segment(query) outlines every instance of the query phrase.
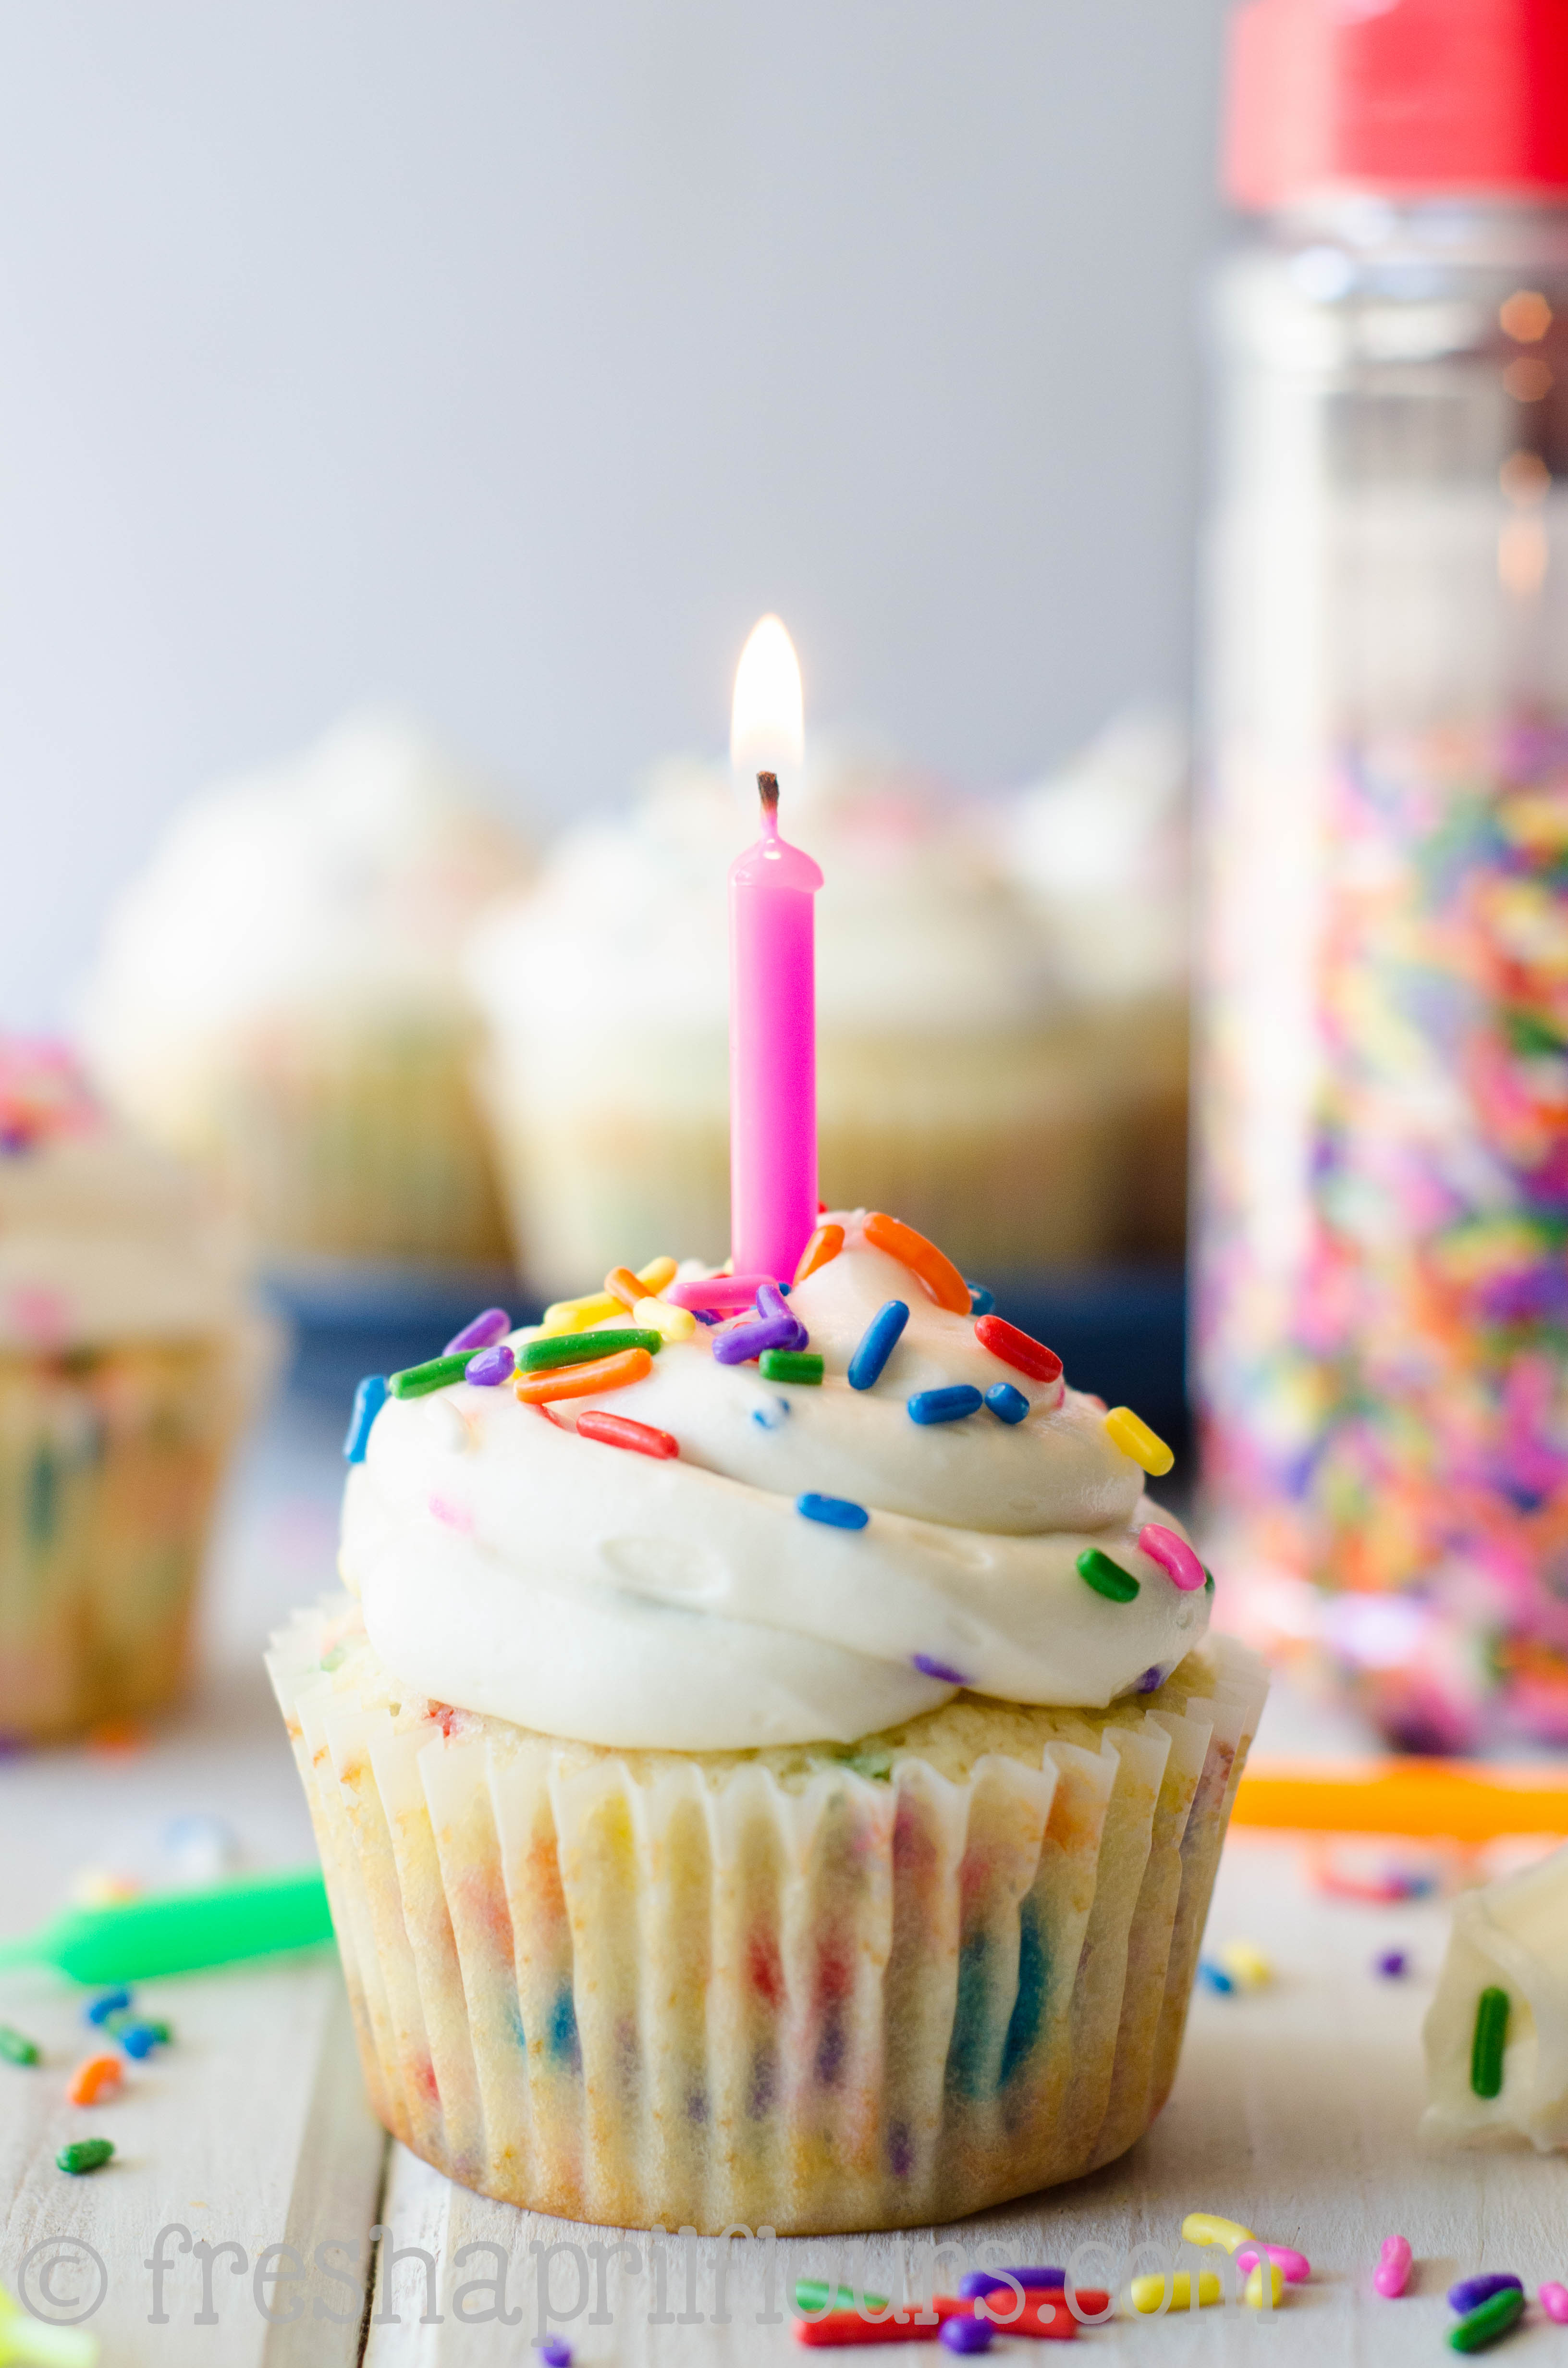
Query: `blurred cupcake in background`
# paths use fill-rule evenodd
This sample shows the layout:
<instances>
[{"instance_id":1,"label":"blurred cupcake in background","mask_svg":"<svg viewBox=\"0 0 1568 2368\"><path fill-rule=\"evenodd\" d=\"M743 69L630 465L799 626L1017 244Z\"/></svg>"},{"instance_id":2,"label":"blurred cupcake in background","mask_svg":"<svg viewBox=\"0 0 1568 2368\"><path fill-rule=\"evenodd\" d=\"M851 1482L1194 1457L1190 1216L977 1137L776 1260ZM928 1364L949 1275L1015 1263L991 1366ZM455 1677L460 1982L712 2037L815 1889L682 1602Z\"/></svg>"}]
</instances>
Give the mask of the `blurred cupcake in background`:
<instances>
[{"instance_id":1,"label":"blurred cupcake in background","mask_svg":"<svg viewBox=\"0 0 1568 2368\"><path fill-rule=\"evenodd\" d=\"M1107 1256L1111 1189L1096 1144L1093 1031L1054 987L1041 935L1020 890L1007 880L973 811L929 780L887 760L823 753L807 771L787 827L821 864L827 882L817 901L818 1095L822 1195L892 1207L973 1270L998 1271ZM719 768L680 762L663 767L627 814L580 827L559 841L537 884L480 926L469 969L489 1028L483 1079L525 1271L544 1292L570 1291L619 1261L643 1259L678 1240L714 1261L729 1251L727 871L756 828ZM597 916L590 959L585 959L584 914Z\"/></svg>"},{"instance_id":2,"label":"blurred cupcake in background","mask_svg":"<svg viewBox=\"0 0 1568 2368\"><path fill-rule=\"evenodd\" d=\"M258 1249L275 1263L347 1259L480 1264L506 1257L506 1228L471 1080L476 1023L460 975L459 947L479 911L526 878L526 853L472 775L406 722L374 714L349 718L299 759L211 790L178 814L151 863L113 911L82 1008L82 1035L96 1078L114 1104L157 1142L200 1163L238 1212Z\"/></svg>"},{"instance_id":3,"label":"blurred cupcake in background","mask_svg":"<svg viewBox=\"0 0 1568 2368\"><path fill-rule=\"evenodd\" d=\"M101 1722L155 1711L177 1694L187 1672L193 1604L220 1483L240 1428L276 1358L273 1332L245 1304L230 1244L189 1176L106 1119L62 1047L0 1037L0 1736L33 1741L66 1736Z\"/></svg>"},{"instance_id":4,"label":"blurred cupcake in background","mask_svg":"<svg viewBox=\"0 0 1568 2368\"><path fill-rule=\"evenodd\" d=\"M1186 1237L1189 934L1189 755L1187 733L1172 713L1133 713L1115 722L1064 768L1017 795L1007 807L1002 843L1008 873L1036 917L1051 970L1088 1052L1095 1079L1094 1122L1101 1139L1097 1170L1105 1178L1107 1247L1117 1258L1181 1257Z\"/></svg>"}]
</instances>

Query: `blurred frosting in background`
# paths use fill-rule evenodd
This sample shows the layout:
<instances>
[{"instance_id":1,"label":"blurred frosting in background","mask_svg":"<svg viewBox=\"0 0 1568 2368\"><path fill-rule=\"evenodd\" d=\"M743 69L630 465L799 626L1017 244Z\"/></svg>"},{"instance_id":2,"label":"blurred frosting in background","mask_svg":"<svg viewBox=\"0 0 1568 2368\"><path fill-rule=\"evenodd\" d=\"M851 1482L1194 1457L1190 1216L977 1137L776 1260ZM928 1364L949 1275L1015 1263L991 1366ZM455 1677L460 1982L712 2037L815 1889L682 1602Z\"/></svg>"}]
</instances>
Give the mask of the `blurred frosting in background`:
<instances>
[{"instance_id":1,"label":"blurred frosting in background","mask_svg":"<svg viewBox=\"0 0 1568 2368\"><path fill-rule=\"evenodd\" d=\"M351 716L300 757L212 789L178 814L153 860L119 899L82 1003L82 1038L102 1090L157 1143L199 1161L240 1213L257 1247L273 1260L317 1258L474 1263L504 1256L505 1231L470 1081L474 1020L460 978L459 948L479 911L528 875L527 852L493 809L488 786L410 723L392 714Z\"/></svg>"},{"instance_id":2,"label":"blurred frosting in background","mask_svg":"<svg viewBox=\"0 0 1568 2368\"><path fill-rule=\"evenodd\" d=\"M63 1047L0 1038L0 1736L39 1739L159 1707L178 1691L187 1671L192 1604L218 1486L233 1440L277 1360L274 1333L245 1299L235 1240L191 1176L107 1119Z\"/></svg>"},{"instance_id":3,"label":"blurred frosting in background","mask_svg":"<svg viewBox=\"0 0 1568 2368\"><path fill-rule=\"evenodd\" d=\"M964 800L888 756L822 746L809 760L794 807L799 835L826 873L816 918L821 1190L826 1201L886 1205L987 1272L1108 1260L1156 1247L1179 1251L1185 1152L1184 914L1180 860L1158 849L1181 843L1186 775L1170 731L1158 725L1111 736L1079 768L1003 808ZM533 889L499 909L477 929L469 971L489 1027L484 1078L524 1270L544 1291L574 1288L619 1260L651 1256L676 1238L718 1259L729 1247L727 870L747 830L725 770L691 761L661 767L629 811L564 835ZM1160 1172L1129 1176L1124 1163L1143 1118L1170 1149ZM1079 931L1074 863L1094 881L1095 925ZM1056 807L1074 821L1078 850L1053 866ZM1092 943L1107 930L1149 941L1130 957ZM1155 1058L1150 1011L1157 1005L1170 1039Z\"/></svg>"}]
</instances>

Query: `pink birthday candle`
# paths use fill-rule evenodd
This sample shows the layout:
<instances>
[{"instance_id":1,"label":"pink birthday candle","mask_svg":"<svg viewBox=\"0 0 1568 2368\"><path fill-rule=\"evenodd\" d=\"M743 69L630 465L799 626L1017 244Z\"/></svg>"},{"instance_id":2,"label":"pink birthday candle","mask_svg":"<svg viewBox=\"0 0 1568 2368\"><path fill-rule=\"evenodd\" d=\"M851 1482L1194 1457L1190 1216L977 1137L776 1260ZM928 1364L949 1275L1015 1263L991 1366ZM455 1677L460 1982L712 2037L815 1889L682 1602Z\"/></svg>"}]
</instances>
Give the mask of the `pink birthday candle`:
<instances>
[{"instance_id":1,"label":"pink birthday candle","mask_svg":"<svg viewBox=\"0 0 1568 2368\"><path fill-rule=\"evenodd\" d=\"M814 999L814 894L824 882L816 862L778 837L777 778L759 773L764 834L734 864L730 872L732 1247L735 1272L791 1278L818 1216Z\"/></svg>"}]
</instances>

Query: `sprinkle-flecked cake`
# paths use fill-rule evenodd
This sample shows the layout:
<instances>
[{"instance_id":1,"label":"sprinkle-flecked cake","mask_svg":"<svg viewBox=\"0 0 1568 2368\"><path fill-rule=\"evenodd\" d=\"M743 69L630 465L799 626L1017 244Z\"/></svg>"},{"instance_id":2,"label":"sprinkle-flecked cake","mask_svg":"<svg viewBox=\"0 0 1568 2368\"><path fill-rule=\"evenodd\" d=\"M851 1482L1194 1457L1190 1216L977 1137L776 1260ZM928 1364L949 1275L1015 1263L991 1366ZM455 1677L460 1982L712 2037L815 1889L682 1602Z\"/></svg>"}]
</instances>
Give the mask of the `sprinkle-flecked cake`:
<instances>
[{"instance_id":1,"label":"sprinkle-flecked cake","mask_svg":"<svg viewBox=\"0 0 1568 2368\"><path fill-rule=\"evenodd\" d=\"M298 1617L270 1656L314 1818L372 2098L389 2128L456 2179L517 2203L609 2223L844 2230L949 2219L1108 2162L1142 2135L1171 2087L1219 1849L1266 1685L1254 1656L1207 1633L1213 1581L1143 1486L1171 1457L1135 1416L1067 1389L1053 1353L1001 1320L928 1241L878 1212L825 1218L791 1288L658 1262L517 1332L493 1310L426 1366L362 1385L349 1438L341 1565L348 1594Z\"/></svg>"},{"instance_id":2,"label":"sprinkle-flecked cake","mask_svg":"<svg viewBox=\"0 0 1568 2368\"><path fill-rule=\"evenodd\" d=\"M0 1039L0 1737L35 1741L66 1736L101 1721L153 1711L176 1695L186 1677L193 1602L217 1490L243 1416L271 1358L271 1333L244 1301L228 1247L187 1178L105 1120L62 1047Z\"/></svg>"}]
</instances>

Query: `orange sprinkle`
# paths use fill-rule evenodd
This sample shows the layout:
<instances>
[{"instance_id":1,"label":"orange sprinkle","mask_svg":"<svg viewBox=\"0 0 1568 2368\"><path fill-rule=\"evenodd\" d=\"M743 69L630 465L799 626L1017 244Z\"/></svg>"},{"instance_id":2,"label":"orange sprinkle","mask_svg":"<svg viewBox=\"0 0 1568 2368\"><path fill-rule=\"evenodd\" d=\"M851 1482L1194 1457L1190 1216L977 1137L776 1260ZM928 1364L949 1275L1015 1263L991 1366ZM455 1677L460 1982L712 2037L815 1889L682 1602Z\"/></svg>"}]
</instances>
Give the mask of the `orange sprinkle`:
<instances>
[{"instance_id":1,"label":"orange sprinkle","mask_svg":"<svg viewBox=\"0 0 1568 2368\"><path fill-rule=\"evenodd\" d=\"M820 1224L809 1239L795 1272L794 1281L797 1284L838 1256L843 1247L845 1237L844 1228L836 1224Z\"/></svg>"},{"instance_id":2,"label":"orange sprinkle","mask_svg":"<svg viewBox=\"0 0 1568 2368\"><path fill-rule=\"evenodd\" d=\"M971 1306L969 1287L956 1267L939 1249L909 1225L884 1213L872 1212L864 1221L865 1240L912 1269L935 1304L951 1312L967 1315Z\"/></svg>"},{"instance_id":3,"label":"orange sprinkle","mask_svg":"<svg viewBox=\"0 0 1568 2368\"><path fill-rule=\"evenodd\" d=\"M119 2056L104 2054L85 2059L72 2074L66 2091L68 2101L74 2105L86 2106L97 2102L105 2094L118 2089L123 2083L123 2068Z\"/></svg>"},{"instance_id":4,"label":"orange sprinkle","mask_svg":"<svg viewBox=\"0 0 1568 2368\"><path fill-rule=\"evenodd\" d=\"M534 1373L518 1373L512 1383L518 1402L543 1406L548 1401L592 1395L626 1386L642 1379L652 1371L652 1355L646 1349L636 1348L578 1365Z\"/></svg>"},{"instance_id":5,"label":"orange sprinkle","mask_svg":"<svg viewBox=\"0 0 1568 2368\"><path fill-rule=\"evenodd\" d=\"M605 1278L605 1291L615 1298L629 1311L634 1308L638 1301L651 1295L648 1284L626 1266L617 1266Z\"/></svg>"}]
</instances>

